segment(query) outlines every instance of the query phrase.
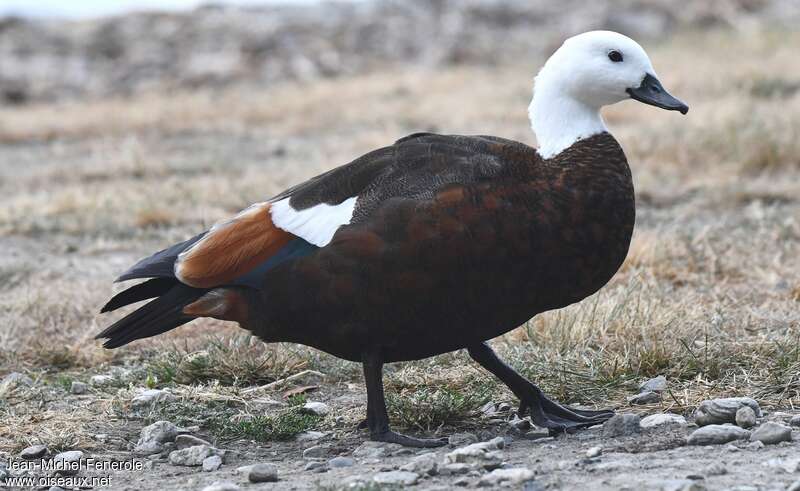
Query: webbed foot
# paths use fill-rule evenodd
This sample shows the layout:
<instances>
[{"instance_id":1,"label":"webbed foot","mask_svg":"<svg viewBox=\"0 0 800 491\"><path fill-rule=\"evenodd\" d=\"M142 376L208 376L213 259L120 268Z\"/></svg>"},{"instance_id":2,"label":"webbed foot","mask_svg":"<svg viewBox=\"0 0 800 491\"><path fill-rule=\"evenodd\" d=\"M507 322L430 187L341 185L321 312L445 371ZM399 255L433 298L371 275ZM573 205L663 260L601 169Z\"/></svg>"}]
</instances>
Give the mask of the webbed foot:
<instances>
[{"instance_id":1,"label":"webbed foot","mask_svg":"<svg viewBox=\"0 0 800 491\"><path fill-rule=\"evenodd\" d=\"M539 388L529 382L528 395L521 397L518 413L519 417L523 417L530 411L531 419L535 425L548 429L551 434L572 433L581 428L586 428L600 424L611 418L615 413L610 410L583 410L561 405L545 396Z\"/></svg>"}]
</instances>

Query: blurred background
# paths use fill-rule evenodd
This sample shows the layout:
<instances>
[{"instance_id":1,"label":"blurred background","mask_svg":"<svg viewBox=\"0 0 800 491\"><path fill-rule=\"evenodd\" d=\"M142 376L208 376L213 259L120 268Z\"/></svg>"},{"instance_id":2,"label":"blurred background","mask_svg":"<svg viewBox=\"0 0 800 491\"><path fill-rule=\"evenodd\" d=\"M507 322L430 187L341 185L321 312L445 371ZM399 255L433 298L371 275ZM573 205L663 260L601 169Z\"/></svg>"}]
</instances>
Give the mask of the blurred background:
<instances>
[{"instance_id":1,"label":"blurred background","mask_svg":"<svg viewBox=\"0 0 800 491\"><path fill-rule=\"evenodd\" d=\"M580 305L540 316L494 344L521 370L536 377L545 390L564 402L623 404L638 379L664 374L670 380L674 400L662 402L680 413L708 395L750 395L768 406L800 405L798 330L800 309L800 3L796 0L597 0L522 0L198 1L0 0L0 289L0 377L15 370L45 381L39 396L0 406L0 450L49 433L57 436L64 423L37 420L45 401L62 401L72 380L87 380L93 374L112 374L123 388L172 387L218 379L221 389L261 383L309 365L359 382L361 375L316 352L254 344L234 327L206 320L112 352L101 349L92 336L116 317L97 315L99 308L120 286L111 281L137 259L188 237L256 201L262 201L289 186L415 131L496 135L536 144L526 115L534 76L545 59L565 38L589 29L613 29L634 37L647 49L664 86L692 107L687 117L629 101L604 109L606 122L629 156L637 192L637 226L628 260L609 286ZM435 386L468 387L463 377L485 381L464 357L436 360L459 368L438 372L429 365L415 365L386 379L409 393ZM187 354L202 350L212 358L202 376L179 377ZM97 407L89 404L72 418L92 419ZM331 388L359 395L359 385ZM480 401L467 401L460 410L473 411ZM361 398L355 398L354 419L360 414ZM200 409L204 401L185 396ZM81 445L100 445L86 436ZM448 421L428 421L432 429Z\"/></svg>"}]
</instances>

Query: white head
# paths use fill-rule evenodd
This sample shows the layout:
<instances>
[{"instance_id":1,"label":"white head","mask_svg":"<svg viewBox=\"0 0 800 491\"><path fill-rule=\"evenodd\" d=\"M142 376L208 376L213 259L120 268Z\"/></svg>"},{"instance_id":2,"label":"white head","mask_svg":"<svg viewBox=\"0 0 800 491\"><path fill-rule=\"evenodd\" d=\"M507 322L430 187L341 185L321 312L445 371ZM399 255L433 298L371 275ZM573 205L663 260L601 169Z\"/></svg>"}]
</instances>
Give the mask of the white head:
<instances>
[{"instance_id":1,"label":"white head","mask_svg":"<svg viewBox=\"0 0 800 491\"><path fill-rule=\"evenodd\" d=\"M546 158L554 156L578 140L607 130L599 112L602 107L631 98L666 109L680 111L685 114L688 110L687 106L667 93L658 81L655 71L644 49L637 43L624 35L609 31L591 31L569 38L547 61L535 79L534 95L529 110L532 126L539 142L539 153Z\"/></svg>"}]
</instances>

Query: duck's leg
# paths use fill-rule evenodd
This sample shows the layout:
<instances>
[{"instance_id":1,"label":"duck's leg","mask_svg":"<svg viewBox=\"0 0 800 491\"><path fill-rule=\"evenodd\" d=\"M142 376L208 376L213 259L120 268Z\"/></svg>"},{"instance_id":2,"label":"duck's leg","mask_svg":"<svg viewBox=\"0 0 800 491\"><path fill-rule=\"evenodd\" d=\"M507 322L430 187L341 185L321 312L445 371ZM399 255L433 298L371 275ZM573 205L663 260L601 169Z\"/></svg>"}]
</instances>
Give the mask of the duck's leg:
<instances>
[{"instance_id":1,"label":"duck's leg","mask_svg":"<svg viewBox=\"0 0 800 491\"><path fill-rule=\"evenodd\" d=\"M390 429L388 415L385 402L382 375L383 361L379 353L374 352L363 355L363 366L367 391L367 415L366 424L370 432L370 439L374 441L390 442L412 447L437 447L447 444L447 438L433 439L420 439L407 436L395 432Z\"/></svg>"},{"instance_id":2,"label":"duck's leg","mask_svg":"<svg viewBox=\"0 0 800 491\"><path fill-rule=\"evenodd\" d=\"M561 405L547 398L539 388L502 361L486 343L482 342L467 348L471 357L507 385L520 400L519 416L523 417L530 409L532 421L537 425L549 429L551 433L571 432L577 429L591 426L604 422L615 414L612 410L598 411L580 410Z\"/></svg>"}]
</instances>

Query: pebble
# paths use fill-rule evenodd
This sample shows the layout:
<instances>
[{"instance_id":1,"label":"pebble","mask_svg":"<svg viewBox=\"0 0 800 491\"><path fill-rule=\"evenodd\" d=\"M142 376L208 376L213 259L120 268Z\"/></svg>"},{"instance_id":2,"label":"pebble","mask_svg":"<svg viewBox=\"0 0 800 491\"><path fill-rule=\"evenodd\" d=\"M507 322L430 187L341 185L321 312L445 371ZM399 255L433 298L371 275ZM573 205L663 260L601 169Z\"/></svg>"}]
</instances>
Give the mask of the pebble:
<instances>
[{"instance_id":1,"label":"pebble","mask_svg":"<svg viewBox=\"0 0 800 491\"><path fill-rule=\"evenodd\" d=\"M788 426L773 422L765 422L752 432L750 436L750 442L759 441L765 444L776 444L785 441L792 442L792 429Z\"/></svg>"},{"instance_id":2,"label":"pebble","mask_svg":"<svg viewBox=\"0 0 800 491\"><path fill-rule=\"evenodd\" d=\"M389 471L387 472L379 472L373 476L373 482L380 485L395 486L410 486L416 484L420 476L414 472L402 471Z\"/></svg>"},{"instance_id":3,"label":"pebble","mask_svg":"<svg viewBox=\"0 0 800 491\"><path fill-rule=\"evenodd\" d=\"M665 376L661 375L650 379L640 384L639 389L640 392L646 392L650 391L655 392L661 392L667 390L668 384Z\"/></svg>"},{"instance_id":4,"label":"pebble","mask_svg":"<svg viewBox=\"0 0 800 491\"><path fill-rule=\"evenodd\" d=\"M211 443L207 441L192 435L186 434L180 434L176 436L175 441L176 449L182 449L194 446L202 445L206 445L211 446Z\"/></svg>"},{"instance_id":5,"label":"pebble","mask_svg":"<svg viewBox=\"0 0 800 491\"><path fill-rule=\"evenodd\" d=\"M481 478L478 484L480 486L489 486L506 485L519 484L533 479L535 475L532 470L525 468L504 468L502 469L496 469L485 475Z\"/></svg>"},{"instance_id":6,"label":"pebble","mask_svg":"<svg viewBox=\"0 0 800 491\"><path fill-rule=\"evenodd\" d=\"M202 491L239 491L241 488L237 485L231 482L227 481L219 481L213 483L210 485L203 488L202 487Z\"/></svg>"},{"instance_id":7,"label":"pebble","mask_svg":"<svg viewBox=\"0 0 800 491\"><path fill-rule=\"evenodd\" d=\"M707 425L695 430L688 438L687 443L690 445L705 445L722 444L737 440L747 439L750 435L749 431L733 425Z\"/></svg>"},{"instance_id":8,"label":"pebble","mask_svg":"<svg viewBox=\"0 0 800 491\"><path fill-rule=\"evenodd\" d=\"M453 463L451 464L445 464L439 467L439 474L444 475L456 475L465 474L472 470L473 466L469 464L463 463Z\"/></svg>"},{"instance_id":9,"label":"pebble","mask_svg":"<svg viewBox=\"0 0 800 491\"><path fill-rule=\"evenodd\" d=\"M614 415L602 425L603 436L607 438L632 435L641 432L640 422L640 418L637 414L624 413Z\"/></svg>"},{"instance_id":10,"label":"pebble","mask_svg":"<svg viewBox=\"0 0 800 491\"><path fill-rule=\"evenodd\" d=\"M326 463L318 461L312 461L307 464L304 468L305 471L310 471L319 473L324 472L328 470Z\"/></svg>"},{"instance_id":11,"label":"pebble","mask_svg":"<svg viewBox=\"0 0 800 491\"><path fill-rule=\"evenodd\" d=\"M415 457L411 462L399 468L400 470L418 473L419 474L433 476L439 473L439 460L436 453L428 453Z\"/></svg>"},{"instance_id":12,"label":"pebble","mask_svg":"<svg viewBox=\"0 0 800 491\"><path fill-rule=\"evenodd\" d=\"M521 432L525 432L531 429L532 425L528 418L521 419L515 412L512 418L508 423L510 427Z\"/></svg>"},{"instance_id":13,"label":"pebble","mask_svg":"<svg viewBox=\"0 0 800 491\"><path fill-rule=\"evenodd\" d=\"M348 457L338 456L329 460L327 465L331 468L338 468L351 467L355 465L355 460Z\"/></svg>"},{"instance_id":14,"label":"pebble","mask_svg":"<svg viewBox=\"0 0 800 491\"><path fill-rule=\"evenodd\" d=\"M586 457L592 459L590 458L595 458L600 456L602 453L603 448L600 446L596 446L589 448L586 452Z\"/></svg>"},{"instance_id":15,"label":"pebble","mask_svg":"<svg viewBox=\"0 0 800 491\"><path fill-rule=\"evenodd\" d=\"M358 447L354 450L352 455L357 458L369 459L382 458L394 451L399 450L403 446L393 443L389 443L369 441L365 441Z\"/></svg>"},{"instance_id":16,"label":"pebble","mask_svg":"<svg viewBox=\"0 0 800 491\"><path fill-rule=\"evenodd\" d=\"M300 433L295 436L295 440L299 442L315 441L323 438L329 435L329 432L310 431L306 431Z\"/></svg>"},{"instance_id":17,"label":"pebble","mask_svg":"<svg viewBox=\"0 0 800 491\"><path fill-rule=\"evenodd\" d=\"M202 467L203 471L208 472L212 472L218 470L222 465L222 458L218 455L213 455L208 457L202 461Z\"/></svg>"},{"instance_id":18,"label":"pebble","mask_svg":"<svg viewBox=\"0 0 800 491\"><path fill-rule=\"evenodd\" d=\"M90 384L93 386L102 386L110 384L114 379L114 377L110 375L95 375L90 378Z\"/></svg>"},{"instance_id":19,"label":"pebble","mask_svg":"<svg viewBox=\"0 0 800 491\"><path fill-rule=\"evenodd\" d=\"M173 424L167 421L158 421L142 429L139 440L134 449L134 453L139 456L145 456L162 452L164 449L164 444L175 440L178 434L178 428Z\"/></svg>"},{"instance_id":20,"label":"pebble","mask_svg":"<svg viewBox=\"0 0 800 491\"><path fill-rule=\"evenodd\" d=\"M695 412L695 421L699 427L712 424L735 423L737 411L743 406L749 406L754 412L757 418L762 416L760 408L757 402L751 398L740 397L736 398L723 398L703 401L699 406Z\"/></svg>"},{"instance_id":21,"label":"pebble","mask_svg":"<svg viewBox=\"0 0 800 491\"><path fill-rule=\"evenodd\" d=\"M741 427L746 429L751 427L756 424L756 415L752 408L748 406L741 406L737 411L735 415L735 421L737 425Z\"/></svg>"},{"instance_id":22,"label":"pebble","mask_svg":"<svg viewBox=\"0 0 800 491\"><path fill-rule=\"evenodd\" d=\"M757 451L763 449L766 445L761 441L753 441L747 445L748 450Z\"/></svg>"},{"instance_id":23,"label":"pebble","mask_svg":"<svg viewBox=\"0 0 800 491\"><path fill-rule=\"evenodd\" d=\"M29 460L32 459L38 459L42 457L46 454L48 449L45 445L34 445L28 447L21 451L20 456L23 459Z\"/></svg>"},{"instance_id":24,"label":"pebble","mask_svg":"<svg viewBox=\"0 0 800 491\"><path fill-rule=\"evenodd\" d=\"M791 417L790 422L789 422L791 426L800 426L800 415L796 415Z\"/></svg>"},{"instance_id":25,"label":"pebble","mask_svg":"<svg viewBox=\"0 0 800 491\"><path fill-rule=\"evenodd\" d=\"M73 450L64 452L58 454L53 457L53 462L63 462L66 464L73 464L78 462L82 459L84 455L82 451ZM69 475L77 473L80 470L76 468L72 469L68 468L58 472L65 475Z\"/></svg>"},{"instance_id":26,"label":"pebble","mask_svg":"<svg viewBox=\"0 0 800 491\"><path fill-rule=\"evenodd\" d=\"M70 392L75 395L80 395L85 394L88 390L88 385L85 383L77 381L71 381Z\"/></svg>"},{"instance_id":27,"label":"pebble","mask_svg":"<svg viewBox=\"0 0 800 491\"><path fill-rule=\"evenodd\" d=\"M302 411L308 414L312 414L318 416L323 417L330 413L330 409L327 404L320 402L307 402L302 406Z\"/></svg>"},{"instance_id":28,"label":"pebble","mask_svg":"<svg viewBox=\"0 0 800 491\"><path fill-rule=\"evenodd\" d=\"M727 474L728 470L722 463L718 462L714 462L708 466L705 470L705 474L709 476L718 476Z\"/></svg>"},{"instance_id":29,"label":"pebble","mask_svg":"<svg viewBox=\"0 0 800 491\"><path fill-rule=\"evenodd\" d=\"M133 408L140 408L154 406L173 401L177 399L175 395L165 390L155 389L148 389L141 392L132 399L131 404Z\"/></svg>"},{"instance_id":30,"label":"pebble","mask_svg":"<svg viewBox=\"0 0 800 491\"><path fill-rule=\"evenodd\" d=\"M172 465L181 466L187 466L191 467L196 466L201 466L206 458L216 455L224 458L224 452L208 445L198 445L178 450L175 450L169 453L169 461Z\"/></svg>"},{"instance_id":31,"label":"pebble","mask_svg":"<svg viewBox=\"0 0 800 491\"><path fill-rule=\"evenodd\" d=\"M470 433L456 433L449 436L448 440L449 446L456 447L479 442L477 435Z\"/></svg>"},{"instance_id":32,"label":"pebble","mask_svg":"<svg viewBox=\"0 0 800 491\"><path fill-rule=\"evenodd\" d=\"M671 413L663 413L659 414L655 414L647 416L641 419L640 424L641 428L652 428L665 425L687 426L687 421L683 416Z\"/></svg>"},{"instance_id":33,"label":"pebble","mask_svg":"<svg viewBox=\"0 0 800 491\"><path fill-rule=\"evenodd\" d=\"M647 404L656 403L661 401L661 397L659 393L652 391L646 391L639 394L632 396L628 397L627 400L631 405L640 405Z\"/></svg>"},{"instance_id":34,"label":"pebble","mask_svg":"<svg viewBox=\"0 0 800 491\"><path fill-rule=\"evenodd\" d=\"M800 480L797 480L788 486L786 491L800 491Z\"/></svg>"},{"instance_id":35,"label":"pebble","mask_svg":"<svg viewBox=\"0 0 800 491\"><path fill-rule=\"evenodd\" d=\"M278 482L278 470L276 465L269 463L262 463L251 466L248 472L248 480L253 483L268 482Z\"/></svg>"},{"instance_id":36,"label":"pebble","mask_svg":"<svg viewBox=\"0 0 800 491\"><path fill-rule=\"evenodd\" d=\"M327 457L328 450L326 447L318 446L311 446L313 447L306 448L303 452L303 458L308 460L313 459L321 459Z\"/></svg>"},{"instance_id":37,"label":"pebble","mask_svg":"<svg viewBox=\"0 0 800 491\"><path fill-rule=\"evenodd\" d=\"M505 447L505 442L503 438L498 437L488 441L472 444L465 447L459 448L445 455L445 461L448 463L466 463L492 461L498 460L502 461L502 453L497 451Z\"/></svg>"}]
</instances>

